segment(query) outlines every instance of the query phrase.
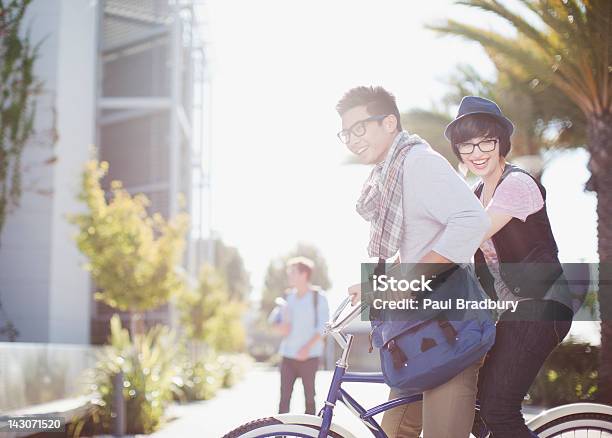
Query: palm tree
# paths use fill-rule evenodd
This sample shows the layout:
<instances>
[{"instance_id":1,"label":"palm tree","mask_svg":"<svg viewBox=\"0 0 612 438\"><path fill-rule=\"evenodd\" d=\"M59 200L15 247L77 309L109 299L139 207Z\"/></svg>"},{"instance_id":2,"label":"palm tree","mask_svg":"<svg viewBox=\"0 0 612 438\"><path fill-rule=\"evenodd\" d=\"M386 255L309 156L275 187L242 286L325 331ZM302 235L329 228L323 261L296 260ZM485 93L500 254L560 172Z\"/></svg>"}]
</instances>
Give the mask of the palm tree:
<instances>
[{"instance_id":1,"label":"palm tree","mask_svg":"<svg viewBox=\"0 0 612 438\"><path fill-rule=\"evenodd\" d=\"M428 110L422 109L414 108L401 113L401 118L402 128L412 133L418 134L422 138L428 142L433 148L447 159L455 167L458 163L457 157L453 153L448 145L448 143L443 134L445 126L453 119L447 108L433 108Z\"/></svg>"},{"instance_id":2,"label":"palm tree","mask_svg":"<svg viewBox=\"0 0 612 438\"><path fill-rule=\"evenodd\" d=\"M490 99L498 103L517 128L512 136L512 147L510 159L529 169L530 173L539 179L545 166L541 153L543 149L572 147L584 143L584 132L581 113L569 111L566 100L550 87L539 87L535 90L516 78L512 72L505 69L503 65L497 65L498 73L493 81L482 77L479 72L469 65L459 64L454 73L445 80L449 90L443 97L440 103L435 105L430 109L412 109L402 114L402 126L417 133L426 140L456 167L459 163L443 135L444 127L453 119L452 108L458 106L462 98L467 95L476 95Z\"/></svg>"},{"instance_id":3,"label":"palm tree","mask_svg":"<svg viewBox=\"0 0 612 438\"><path fill-rule=\"evenodd\" d=\"M540 118L555 119L555 124L564 126L563 121L542 112L538 101L532 93L525 90L507 73L500 67L498 77L494 80L486 80L471 66L463 64L457 66L457 71L443 81L450 89L442 98L428 109L420 108L412 108L401 113L402 128L417 134L425 140L454 166L458 166L459 162L443 134L446 125L453 120L452 107L457 107L464 95L476 95L490 99L500 104L506 115L518 126L512 138L512 158L530 155L538 155L542 147L556 147L569 145L565 139L577 130L564 129L563 136L558 135L553 138L544 138L543 133L550 124L537 122ZM358 160L354 156L350 156L344 161L348 164L357 164ZM545 101L549 93L545 93Z\"/></svg>"},{"instance_id":4,"label":"palm tree","mask_svg":"<svg viewBox=\"0 0 612 438\"><path fill-rule=\"evenodd\" d=\"M601 344L598 397L603 402L612 403L612 282L612 270L610 266L612 259L612 86L610 78L612 71L611 59L612 35L612 2L608 0L516 0L513 5L524 10L524 16L510 9L506 5L494 0L464 0L456 3L483 10L507 21L517 32L517 36L509 36L452 20L441 26L431 26L434 30L463 37L481 44L497 65L503 65L514 77L535 89L541 85L549 86L561 100L569 104L566 111L579 110L578 119L583 118L587 149L590 153L589 168L591 176L585 187L597 194L598 234L598 250L600 262L600 274L599 299L601 314ZM548 105L548 111L554 112L552 105Z\"/></svg>"}]
</instances>

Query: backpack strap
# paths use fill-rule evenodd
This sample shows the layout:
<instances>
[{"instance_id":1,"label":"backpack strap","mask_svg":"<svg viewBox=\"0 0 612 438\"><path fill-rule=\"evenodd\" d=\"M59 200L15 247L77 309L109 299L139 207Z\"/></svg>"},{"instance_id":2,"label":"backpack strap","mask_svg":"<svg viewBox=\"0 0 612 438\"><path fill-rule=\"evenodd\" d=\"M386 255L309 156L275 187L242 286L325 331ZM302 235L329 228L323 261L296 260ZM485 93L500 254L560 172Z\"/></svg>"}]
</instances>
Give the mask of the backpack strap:
<instances>
[{"instance_id":1,"label":"backpack strap","mask_svg":"<svg viewBox=\"0 0 612 438\"><path fill-rule=\"evenodd\" d=\"M447 341L450 345L454 345L457 339L457 331L444 315L442 315L437 322L445 337Z\"/></svg>"},{"instance_id":2,"label":"backpack strap","mask_svg":"<svg viewBox=\"0 0 612 438\"><path fill-rule=\"evenodd\" d=\"M399 369L407 365L408 359L406 355L400 347L396 343L395 339L391 339L387 344L386 348L390 352L394 368Z\"/></svg>"},{"instance_id":3,"label":"backpack strap","mask_svg":"<svg viewBox=\"0 0 612 438\"><path fill-rule=\"evenodd\" d=\"M315 330L318 326L318 307L319 291L315 288L313 288L313 292L314 296L313 295L314 307L314 312L315 316L314 320L315 324Z\"/></svg>"},{"instance_id":4,"label":"backpack strap","mask_svg":"<svg viewBox=\"0 0 612 438\"><path fill-rule=\"evenodd\" d=\"M481 180L476 186L475 190L474 188L474 193L479 200L484 186L484 184Z\"/></svg>"}]
</instances>

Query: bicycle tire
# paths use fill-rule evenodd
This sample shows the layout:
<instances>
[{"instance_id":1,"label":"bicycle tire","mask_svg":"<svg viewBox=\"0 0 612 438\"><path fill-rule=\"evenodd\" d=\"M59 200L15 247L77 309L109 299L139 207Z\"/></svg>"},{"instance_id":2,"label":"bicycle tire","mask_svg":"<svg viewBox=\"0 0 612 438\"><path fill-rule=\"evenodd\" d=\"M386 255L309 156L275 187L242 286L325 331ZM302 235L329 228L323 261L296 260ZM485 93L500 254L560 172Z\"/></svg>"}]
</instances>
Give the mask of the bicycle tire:
<instances>
[{"instance_id":1,"label":"bicycle tire","mask_svg":"<svg viewBox=\"0 0 612 438\"><path fill-rule=\"evenodd\" d=\"M583 412L568 415L552 420L534 430L535 433L541 438L546 438L560 436L559 433L568 432L572 432L572 425L574 428L579 426L586 427L593 427L593 429L605 432L612 438L612 415L590 412Z\"/></svg>"},{"instance_id":2,"label":"bicycle tire","mask_svg":"<svg viewBox=\"0 0 612 438\"><path fill-rule=\"evenodd\" d=\"M289 430L293 426L297 426L304 430L307 430L312 435L306 434L302 436L309 438L311 437L316 438L320 429L320 426L298 423L284 423L273 417L265 417L244 424L227 433L221 438L243 438L247 433L259 431L260 428L260 432L273 434L272 436L287 434L294 434L298 432ZM333 438L344 438L343 436L333 431L328 431L328 437ZM282 425L287 426L287 430L283 431L278 428L273 427Z\"/></svg>"}]
</instances>

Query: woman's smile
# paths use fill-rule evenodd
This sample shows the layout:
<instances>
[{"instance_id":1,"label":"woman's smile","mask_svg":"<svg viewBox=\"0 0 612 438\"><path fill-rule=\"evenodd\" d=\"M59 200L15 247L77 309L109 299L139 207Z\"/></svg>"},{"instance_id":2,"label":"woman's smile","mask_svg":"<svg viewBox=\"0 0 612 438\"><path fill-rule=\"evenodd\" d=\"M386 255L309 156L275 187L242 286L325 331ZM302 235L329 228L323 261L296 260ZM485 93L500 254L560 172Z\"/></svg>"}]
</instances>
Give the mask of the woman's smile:
<instances>
[{"instance_id":1,"label":"woman's smile","mask_svg":"<svg viewBox=\"0 0 612 438\"><path fill-rule=\"evenodd\" d=\"M470 160L470 161L475 168L480 170L485 169L489 161L489 157L483 157L485 158L481 158L474 160Z\"/></svg>"}]
</instances>

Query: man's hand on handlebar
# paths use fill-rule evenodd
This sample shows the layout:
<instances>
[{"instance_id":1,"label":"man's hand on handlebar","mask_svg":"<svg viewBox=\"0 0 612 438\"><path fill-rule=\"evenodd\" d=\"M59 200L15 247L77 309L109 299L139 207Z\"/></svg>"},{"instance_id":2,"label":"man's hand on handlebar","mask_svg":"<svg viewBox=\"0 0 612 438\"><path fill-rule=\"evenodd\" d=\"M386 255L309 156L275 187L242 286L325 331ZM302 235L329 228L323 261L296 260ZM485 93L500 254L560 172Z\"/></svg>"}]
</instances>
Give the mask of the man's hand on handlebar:
<instances>
[{"instance_id":1,"label":"man's hand on handlebar","mask_svg":"<svg viewBox=\"0 0 612 438\"><path fill-rule=\"evenodd\" d=\"M350 297L352 306L354 306L360 302L361 301L361 297L362 283L358 283L353 285L348 288L348 294Z\"/></svg>"}]
</instances>

